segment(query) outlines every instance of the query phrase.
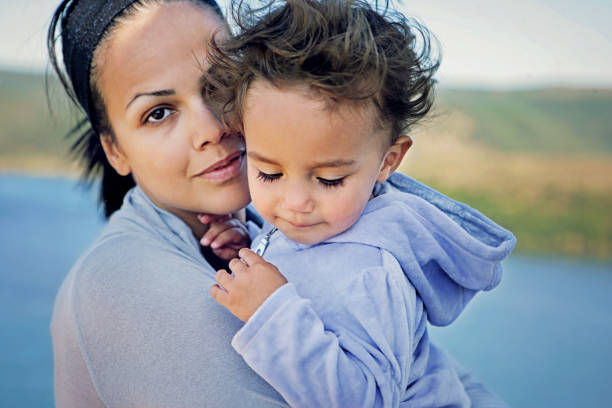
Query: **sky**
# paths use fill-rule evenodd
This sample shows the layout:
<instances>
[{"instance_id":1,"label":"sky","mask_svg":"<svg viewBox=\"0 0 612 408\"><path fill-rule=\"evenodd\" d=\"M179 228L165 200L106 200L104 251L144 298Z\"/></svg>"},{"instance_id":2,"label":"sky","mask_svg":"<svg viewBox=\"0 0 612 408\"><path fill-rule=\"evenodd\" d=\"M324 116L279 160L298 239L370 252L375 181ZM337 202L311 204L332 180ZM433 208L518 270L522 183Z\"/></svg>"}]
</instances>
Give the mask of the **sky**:
<instances>
[{"instance_id":1,"label":"sky","mask_svg":"<svg viewBox=\"0 0 612 408\"><path fill-rule=\"evenodd\" d=\"M403 0L398 7L408 16L415 17L435 34L441 44L442 64L437 76L441 85L488 88L514 88L556 86L612 88L612 0ZM59 0L0 0L0 66L29 71L43 71L48 66L45 51L45 32L51 15Z\"/></svg>"}]
</instances>

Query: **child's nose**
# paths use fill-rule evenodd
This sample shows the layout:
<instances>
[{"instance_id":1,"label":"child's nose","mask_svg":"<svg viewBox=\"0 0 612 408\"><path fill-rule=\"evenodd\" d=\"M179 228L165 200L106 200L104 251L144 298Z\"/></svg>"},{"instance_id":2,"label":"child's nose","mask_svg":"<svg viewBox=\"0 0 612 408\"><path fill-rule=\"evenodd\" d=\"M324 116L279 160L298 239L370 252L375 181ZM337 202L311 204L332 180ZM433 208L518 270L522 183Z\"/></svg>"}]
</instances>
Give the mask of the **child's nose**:
<instances>
[{"instance_id":1,"label":"child's nose","mask_svg":"<svg viewBox=\"0 0 612 408\"><path fill-rule=\"evenodd\" d=\"M285 191L283 202L282 206L284 210L299 213L311 213L314 209L314 203L309 193L305 187L299 183L291 186Z\"/></svg>"}]
</instances>

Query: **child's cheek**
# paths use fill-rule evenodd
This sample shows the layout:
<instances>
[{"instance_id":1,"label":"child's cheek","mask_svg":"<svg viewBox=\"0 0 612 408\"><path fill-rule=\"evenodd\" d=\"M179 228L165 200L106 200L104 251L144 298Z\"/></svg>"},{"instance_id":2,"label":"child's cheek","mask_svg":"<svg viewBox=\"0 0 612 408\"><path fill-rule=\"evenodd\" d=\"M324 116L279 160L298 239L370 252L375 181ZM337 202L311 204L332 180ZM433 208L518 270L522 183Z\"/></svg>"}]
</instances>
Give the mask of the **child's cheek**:
<instances>
[{"instance_id":1,"label":"child's cheek","mask_svg":"<svg viewBox=\"0 0 612 408\"><path fill-rule=\"evenodd\" d=\"M253 205L262 217L268 222L273 223L276 214L275 213L274 197L271 191L266 195L266 191L260 188L251 189L251 199Z\"/></svg>"},{"instance_id":2,"label":"child's cheek","mask_svg":"<svg viewBox=\"0 0 612 408\"><path fill-rule=\"evenodd\" d=\"M249 167L248 172L248 183L251 200L253 204L256 208L259 213L263 215L263 213L268 205L267 201L268 201L270 197L270 193L266 187L256 176L256 171Z\"/></svg>"},{"instance_id":3,"label":"child's cheek","mask_svg":"<svg viewBox=\"0 0 612 408\"><path fill-rule=\"evenodd\" d=\"M356 222L361 215L370 197L373 188L365 188L359 183L363 183L363 180L353 180L353 183L348 184L345 191L343 192L341 200L336 200L330 210L333 211L336 227L342 230L346 230Z\"/></svg>"},{"instance_id":4,"label":"child's cheek","mask_svg":"<svg viewBox=\"0 0 612 408\"><path fill-rule=\"evenodd\" d=\"M354 224L359 217L361 210L354 200L342 200L330 208L329 218L328 220L333 226L335 230L339 233L349 228L353 224Z\"/></svg>"}]
</instances>

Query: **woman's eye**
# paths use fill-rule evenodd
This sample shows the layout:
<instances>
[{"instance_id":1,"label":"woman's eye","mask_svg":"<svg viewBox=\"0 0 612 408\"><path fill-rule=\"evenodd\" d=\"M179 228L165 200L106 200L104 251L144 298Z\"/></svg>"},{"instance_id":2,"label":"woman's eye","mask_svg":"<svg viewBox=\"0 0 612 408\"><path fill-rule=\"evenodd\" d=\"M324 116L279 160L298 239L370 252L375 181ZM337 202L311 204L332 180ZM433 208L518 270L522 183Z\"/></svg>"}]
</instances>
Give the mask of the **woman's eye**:
<instances>
[{"instance_id":1,"label":"woman's eye","mask_svg":"<svg viewBox=\"0 0 612 408\"><path fill-rule=\"evenodd\" d=\"M319 177L318 180L323 186L329 188L334 187L338 187L343 185L344 177L332 180Z\"/></svg>"},{"instance_id":2,"label":"woman's eye","mask_svg":"<svg viewBox=\"0 0 612 408\"><path fill-rule=\"evenodd\" d=\"M264 182L272 182L279 179L282 175L282 173L269 174L258 171L257 178Z\"/></svg>"},{"instance_id":3,"label":"woman's eye","mask_svg":"<svg viewBox=\"0 0 612 408\"><path fill-rule=\"evenodd\" d=\"M159 107L161 108L157 108L150 112L146 118L145 122L150 123L154 123L162 121L172 114L173 110L163 107Z\"/></svg>"}]
</instances>

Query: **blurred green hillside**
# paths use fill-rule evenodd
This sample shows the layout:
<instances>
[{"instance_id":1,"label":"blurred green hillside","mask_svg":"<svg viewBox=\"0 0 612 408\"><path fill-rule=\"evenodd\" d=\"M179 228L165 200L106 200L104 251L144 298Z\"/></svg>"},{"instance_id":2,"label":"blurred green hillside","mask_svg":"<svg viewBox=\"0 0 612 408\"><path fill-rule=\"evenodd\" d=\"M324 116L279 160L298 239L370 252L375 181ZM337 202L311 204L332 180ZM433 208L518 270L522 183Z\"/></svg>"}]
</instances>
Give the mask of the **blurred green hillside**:
<instances>
[{"instance_id":1,"label":"blurred green hillside","mask_svg":"<svg viewBox=\"0 0 612 408\"><path fill-rule=\"evenodd\" d=\"M496 92L447 90L440 91L440 100L443 105L461 110L473 118L476 124L473 135L475 139L493 147L504 150L551 153L612 153L612 90L580 90L548 89L547 90L531 91Z\"/></svg>"},{"instance_id":2,"label":"blurred green hillside","mask_svg":"<svg viewBox=\"0 0 612 408\"><path fill-rule=\"evenodd\" d=\"M50 170L66 171L73 168L66 159L69 144L64 137L75 123L76 111L72 109L60 89L57 81L52 80L49 87L52 101L51 114L46 95L44 75L37 75L0 71L0 169L29 170L41 171Z\"/></svg>"},{"instance_id":3,"label":"blurred green hillside","mask_svg":"<svg viewBox=\"0 0 612 408\"><path fill-rule=\"evenodd\" d=\"M408 153L400 170L481 211L516 234L518 238L518 251L525 253L559 254L612 259L612 142L612 90L581 90L555 89L503 92L440 89L433 115L412 132L414 145ZM49 114L42 75L30 75L0 71L0 169L34 172L41 174L60 171L76 172L76 167L66 159L69 142L64 136L78 117L77 111L71 108L56 83L51 86L53 116Z\"/></svg>"},{"instance_id":4,"label":"blurred green hillside","mask_svg":"<svg viewBox=\"0 0 612 408\"><path fill-rule=\"evenodd\" d=\"M494 92L442 89L432 118L413 132L414 145L402 164L401 169L452 197L469 204L515 233L518 239L517 249L522 252L545 253L608 259L612 258L612 142L612 90L585 90L551 89L531 91Z\"/></svg>"}]
</instances>

